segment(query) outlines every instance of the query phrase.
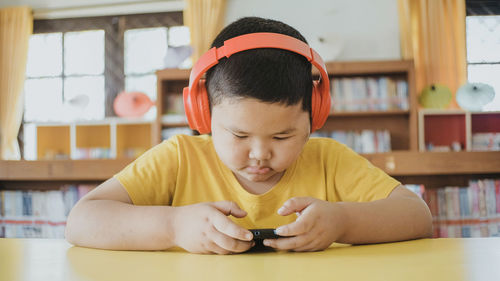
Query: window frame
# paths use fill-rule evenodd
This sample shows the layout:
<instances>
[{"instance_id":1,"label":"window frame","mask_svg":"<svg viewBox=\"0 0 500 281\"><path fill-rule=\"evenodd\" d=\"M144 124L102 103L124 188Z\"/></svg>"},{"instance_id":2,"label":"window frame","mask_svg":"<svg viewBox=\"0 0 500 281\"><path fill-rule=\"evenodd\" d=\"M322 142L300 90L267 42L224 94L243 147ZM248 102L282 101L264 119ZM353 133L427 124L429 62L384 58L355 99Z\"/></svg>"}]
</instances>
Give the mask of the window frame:
<instances>
[{"instance_id":1,"label":"window frame","mask_svg":"<svg viewBox=\"0 0 500 281\"><path fill-rule=\"evenodd\" d=\"M101 29L105 31L104 46L105 50L104 61L104 72L103 72L105 83L104 87L105 97L105 117L109 117L116 116L113 109L113 102L118 93L125 89L124 56L124 34L127 29L158 27L164 27L183 26L183 14L181 10L174 12L154 13L146 14L124 15L93 17L64 19L52 19L34 20L33 34L62 32L63 55L64 57L64 33L70 32ZM64 64L62 76L56 76L65 79L64 69ZM77 77L72 75L68 77ZM63 93L64 98L64 88Z\"/></svg>"},{"instance_id":2,"label":"window frame","mask_svg":"<svg viewBox=\"0 0 500 281\"><path fill-rule=\"evenodd\" d=\"M467 79L468 81L470 76L469 70L469 66L488 65L490 65L500 67L500 60L477 61L469 61L468 52L467 48L468 50L467 42L466 44L466 67ZM492 12L493 10L485 8L486 7L475 6L476 9L481 8L484 11L488 11L491 13L480 13L476 11L474 14L474 10L469 8L469 3L467 3L468 7L467 8L467 14L465 20L465 25L467 25L467 18L474 17L495 16L500 17L500 10L495 11L499 14L495 14ZM467 27L466 26L465 31L466 31L465 38L466 42L468 41ZM475 4L478 5L478 3Z\"/></svg>"}]
</instances>

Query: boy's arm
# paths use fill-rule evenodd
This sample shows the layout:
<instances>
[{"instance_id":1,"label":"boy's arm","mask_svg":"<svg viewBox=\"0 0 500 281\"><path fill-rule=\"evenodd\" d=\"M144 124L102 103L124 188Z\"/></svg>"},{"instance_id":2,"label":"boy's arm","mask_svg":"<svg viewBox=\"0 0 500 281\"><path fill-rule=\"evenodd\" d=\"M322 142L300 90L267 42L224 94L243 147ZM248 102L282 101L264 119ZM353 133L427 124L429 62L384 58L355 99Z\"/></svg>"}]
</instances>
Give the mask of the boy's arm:
<instances>
[{"instance_id":1,"label":"boy's arm","mask_svg":"<svg viewBox=\"0 0 500 281\"><path fill-rule=\"evenodd\" d=\"M227 216L232 215L240 218L247 214L234 203L226 201L189 205L181 207L161 206L134 206L128 194L118 180L111 178L83 197L74 207L68 216L65 237L70 243L80 246L96 248L120 250L161 250L178 246L195 253L215 253L224 254L248 250L252 245L250 232L234 224Z\"/></svg>"},{"instance_id":2,"label":"boy's arm","mask_svg":"<svg viewBox=\"0 0 500 281\"><path fill-rule=\"evenodd\" d=\"M121 250L153 250L169 248L173 246L171 213L173 208L169 206L134 206L128 194L118 180L111 178L83 197L73 208L68 216L65 233L66 239L73 244L86 247Z\"/></svg>"},{"instance_id":3,"label":"boy's arm","mask_svg":"<svg viewBox=\"0 0 500 281\"><path fill-rule=\"evenodd\" d=\"M426 203L415 194L402 186L397 186L387 198L371 202L339 202L333 203L307 197L289 199L278 212L281 215L289 215L299 211L300 214L296 221L288 225L283 226L277 229L277 234L284 236L295 236L290 238L263 241L269 246L285 250L308 251L325 249L333 242L353 244L361 244L398 241L428 237L432 236L432 217Z\"/></svg>"},{"instance_id":4,"label":"boy's arm","mask_svg":"<svg viewBox=\"0 0 500 281\"><path fill-rule=\"evenodd\" d=\"M364 203L356 203L346 202L340 203L346 217L345 222L345 231L338 241L342 243L357 244L387 242L407 240L421 238L427 238L432 236L432 216L426 203L415 194L403 186L398 186L393 190L389 196L385 199Z\"/></svg>"}]
</instances>

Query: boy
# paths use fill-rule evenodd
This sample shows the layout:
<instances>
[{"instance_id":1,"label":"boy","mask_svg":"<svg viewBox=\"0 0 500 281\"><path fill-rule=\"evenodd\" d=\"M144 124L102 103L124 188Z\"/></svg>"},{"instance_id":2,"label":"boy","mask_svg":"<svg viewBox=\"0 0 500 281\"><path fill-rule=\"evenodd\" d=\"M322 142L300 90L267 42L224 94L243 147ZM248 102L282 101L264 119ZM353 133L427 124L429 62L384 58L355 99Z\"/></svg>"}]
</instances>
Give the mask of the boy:
<instances>
[{"instance_id":1,"label":"boy","mask_svg":"<svg viewBox=\"0 0 500 281\"><path fill-rule=\"evenodd\" d=\"M320 60L315 52L300 54L280 48L260 47L231 54L226 58L221 54L231 49L227 40L234 38L241 42L243 37L263 32L274 38L286 35L284 40L308 43L298 31L283 23L254 17L241 19L227 26L213 42L212 56L220 58L219 63L205 62L195 64L190 80L190 88L184 91L189 123L203 133L212 132L211 136L176 136L154 147L113 177L99 186L79 201L68 216L66 238L75 245L107 249L160 250L178 246L190 252L226 254L244 252L253 247L251 228L277 228L277 234L286 238L264 240L264 244L280 250L315 251L327 248L334 242L355 244L397 241L431 236L432 231L431 216L426 204L409 190L345 146L327 138L309 138L310 132L320 127L328 114L328 88L325 79L313 85L311 73L311 62L321 69ZM254 44L256 40L246 40L241 46ZM206 71L206 83L197 80ZM200 92L200 100L189 91ZM200 113L192 113L198 105Z\"/></svg>"}]
</instances>

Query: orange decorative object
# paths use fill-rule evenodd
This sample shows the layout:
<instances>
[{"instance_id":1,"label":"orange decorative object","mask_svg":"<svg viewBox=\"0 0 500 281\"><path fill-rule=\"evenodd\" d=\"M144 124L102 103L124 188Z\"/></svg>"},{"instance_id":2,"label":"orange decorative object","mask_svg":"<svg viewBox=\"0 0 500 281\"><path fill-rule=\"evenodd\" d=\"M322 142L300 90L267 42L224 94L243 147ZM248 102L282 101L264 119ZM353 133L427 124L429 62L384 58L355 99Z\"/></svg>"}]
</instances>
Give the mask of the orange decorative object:
<instances>
[{"instance_id":1,"label":"orange decorative object","mask_svg":"<svg viewBox=\"0 0 500 281\"><path fill-rule=\"evenodd\" d=\"M155 103L145 94L141 92L130 92L122 91L116 97L113 104L114 110L117 115L121 117L140 117L144 115Z\"/></svg>"}]
</instances>

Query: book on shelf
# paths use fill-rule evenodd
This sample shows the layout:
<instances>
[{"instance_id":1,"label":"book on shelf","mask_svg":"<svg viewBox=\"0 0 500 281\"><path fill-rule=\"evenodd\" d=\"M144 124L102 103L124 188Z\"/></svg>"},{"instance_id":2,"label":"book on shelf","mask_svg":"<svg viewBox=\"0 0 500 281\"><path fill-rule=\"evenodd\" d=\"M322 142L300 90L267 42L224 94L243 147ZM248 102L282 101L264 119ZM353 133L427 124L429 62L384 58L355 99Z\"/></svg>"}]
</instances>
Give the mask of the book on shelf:
<instances>
[{"instance_id":1,"label":"book on shelf","mask_svg":"<svg viewBox=\"0 0 500 281\"><path fill-rule=\"evenodd\" d=\"M188 127L174 127L170 128L166 128L162 129L161 134L162 139L165 140L175 135L181 134L188 135L192 135L195 133Z\"/></svg>"},{"instance_id":2,"label":"book on shelf","mask_svg":"<svg viewBox=\"0 0 500 281\"><path fill-rule=\"evenodd\" d=\"M409 189L411 191L418 195L421 199L424 199L425 190L425 186L421 184L406 184L405 187Z\"/></svg>"},{"instance_id":3,"label":"book on shelf","mask_svg":"<svg viewBox=\"0 0 500 281\"><path fill-rule=\"evenodd\" d=\"M164 106L164 112L162 116L162 124L172 124L187 123L187 119L185 114L183 100L183 95L175 93L169 93L165 95Z\"/></svg>"},{"instance_id":4,"label":"book on shelf","mask_svg":"<svg viewBox=\"0 0 500 281\"><path fill-rule=\"evenodd\" d=\"M500 236L500 179L495 180L491 179L485 179L483 180L471 180L468 187L464 187L450 186L425 190L425 199L433 216L434 232L434 237L483 237Z\"/></svg>"},{"instance_id":5,"label":"book on shelf","mask_svg":"<svg viewBox=\"0 0 500 281\"><path fill-rule=\"evenodd\" d=\"M111 155L111 149L106 147L93 147L91 148L76 148L75 151L73 159L108 159L112 158Z\"/></svg>"},{"instance_id":6,"label":"book on shelf","mask_svg":"<svg viewBox=\"0 0 500 281\"><path fill-rule=\"evenodd\" d=\"M394 79L390 77L367 77L352 77L348 78L331 78L332 108L333 112L354 111L376 111L399 110L409 110L408 86L407 81L400 79Z\"/></svg>"},{"instance_id":7,"label":"book on shelf","mask_svg":"<svg viewBox=\"0 0 500 281\"><path fill-rule=\"evenodd\" d=\"M188 123L186 115L182 114L175 114L172 113L168 114L164 114L162 117L162 123L165 124L186 124Z\"/></svg>"},{"instance_id":8,"label":"book on shelf","mask_svg":"<svg viewBox=\"0 0 500 281\"><path fill-rule=\"evenodd\" d=\"M183 96L182 94L172 93L170 93L165 95L166 99L165 100L166 104L165 105L165 113L168 114L185 115L184 111Z\"/></svg>"},{"instance_id":9,"label":"book on shelf","mask_svg":"<svg viewBox=\"0 0 500 281\"><path fill-rule=\"evenodd\" d=\"M46 160L65 160L70 159L70 155L66 153L61 151L57 151L52 149L46 149L44 155L41 157L39 158ZM35 156L34 158L36 158Z\"/></svg>"},{"instance_id":10,"label":"book on shelf","mask_svg":"<svg viewBox=\"0 0 500 281\"><path fill-rule=\"evenodd\" d=\"M473 133L472 136L472 142L471 146L473 151L500 151L500 132L496 132L498 133Z\"/></svg>"},{"instance_id":11,"label":"book on shelf","mask_svg":"<svg viewBox=\"0 0 500 281\"><path fill-rule=\"evenodd\" d=\"M362 130L360 131L317 131L310 135L313 137L323 137L332 138L348 146L352 149L358 153L378 153L387 152L391 151L391 141L390 132L387 130Z\"/></svg>"},{"instance_id":12,"label":"book on shelf","mask_svg":"<svg viewBox=\"0 0 500 281\"><path fill-rule=\"evenodd\" d=\"M461 143L457 141L453 141L450 145L436 145L431 142L426 143L426 149L427 151L436 152L449 152L453 151L456 152L464 150L464 146Z\"/></svg>"},{"instance_id":13,"label":"book on shelf","mask_svg":"<svg viewBox=\"0 0 500 281\"><path fill-rule=\"evenodd\" d=\"M58 190L41 191L7 190L0 191L0 237L11 238L64 238L64 230L66 223L66 219L71 209L79 199L96 186L93 185L80 184L82 185L64 185Z\"/></svg>"},{"instance_id":14,"label":"book on shelf","mask_svg":"<svg viewBox=\"0 0 500 281\"><path fill-rule=\"evenodd\" d=\"M138 157L148 150L147 149L143 147L128 147L130 148L123 149L122 152L123 157L127 158L131 158L133 159Z\"/></svg>"}]
</instances>

